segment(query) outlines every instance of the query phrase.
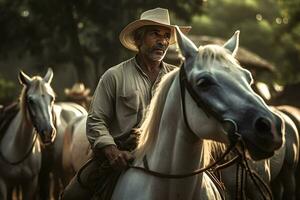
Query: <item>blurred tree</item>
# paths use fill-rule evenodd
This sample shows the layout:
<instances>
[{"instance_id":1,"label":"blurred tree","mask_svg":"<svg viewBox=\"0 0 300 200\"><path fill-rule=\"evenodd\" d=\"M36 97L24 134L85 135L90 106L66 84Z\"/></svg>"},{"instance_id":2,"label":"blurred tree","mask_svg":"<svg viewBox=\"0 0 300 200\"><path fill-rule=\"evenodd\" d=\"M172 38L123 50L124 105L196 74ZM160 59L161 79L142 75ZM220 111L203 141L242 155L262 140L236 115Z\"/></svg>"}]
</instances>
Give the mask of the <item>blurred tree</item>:
<instances>
[{"instance_id":1,"label":"blurred tree","mask_svg":"<svg viewBox=\"0 0 300 200\"><path fill-rule=\"evenodd\" d=\"M283 84L300 81L299 59L300 53L300 40L299 42L300 34L300 0L266 0L262 1L258 0L209 0L204 2L203 7L203 15L194 15L192 22L193 28L191 34L195 34L215 36L223 38L228 38L236 30L241 30L240 44L250 50L256 53L262 57L272 62L279 70L277 81Z\"/></svg>"},{"instance_id":2,"label":"blurred tree","mask_svg":"<svg viewBox=\"0 0 300 200\"><path fill-rule=\"evenodd\" d=\"M162 0L114 0L108 1L86 0L0 0L0 23L1 29L0 44L0 55L4 57L13 52L21 56L28 54L39 58L43 66L54 66L58 63L67 62L72 62L77 71L79 81L84 83L88 86L93 88L95 84L89 76L99 75L109 67L121 61L128 53L123 50L118 40L118 35L122 28L130 22L139 17L140 13L145 10L156 7L165 7L174 12L178 18L188 21L196 13L200 13L203 0L176 0L172 1Z\"/></svg>"},{"instance_id":3,"label":"blurred tree","mask_svg":"<svg viewBox=\"0 0 300 200\"><path fill-rule=\"evenodd\" d=\"M263 1L255 0L210 0L204 5L203 12L206 14L199 16L194 16L192 33L196 32L203 34L225 38L229 37L237 30L241 30L241 44L249 49L265 58L270 59L274 57L272 44L274 40L272 26L272 20L276 18L278 10L274 1L270 0Z\"/></svg>"},{"instance_id":4,"label":"blurred tree","mask_svg":"<svg viewBox=\"0 0 300 200\"><path fill-rule=\"evenodd\" d=\"M277 61L281 63L282 71L282 79L286 79L289 83L293 83L300 82L300 0L277 0L281 13L280 17L276 19L277 26L276 27L276 38L279 43L280 51L280 55Z\"/></svg>"},{"instance_id":5,"label":"blurred tree","mask_svg":"<svg viewBox=\"0 0 300 200\"><path fill-rule=\"evenodd\" d=\"M7 105L12 102L10 101L15 98L16 94L13 92L11 91L15 91L15 89L16 85L11 81L4 79L1 75L0 78L0 98L1 100L0 105Z\"/></svg>"}]
</instances>

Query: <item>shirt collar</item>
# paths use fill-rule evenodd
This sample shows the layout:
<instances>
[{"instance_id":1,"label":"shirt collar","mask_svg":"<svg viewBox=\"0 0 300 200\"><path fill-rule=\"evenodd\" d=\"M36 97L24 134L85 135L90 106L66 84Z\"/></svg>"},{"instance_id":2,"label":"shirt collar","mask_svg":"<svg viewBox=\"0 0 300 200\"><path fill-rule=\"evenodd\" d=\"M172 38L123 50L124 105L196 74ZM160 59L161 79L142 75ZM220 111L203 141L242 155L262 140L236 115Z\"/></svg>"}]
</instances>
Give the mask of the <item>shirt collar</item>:
<instances>
[{"instance_id":1,"label":"shirt collar","mask_svg":"<svg viewBox=\"0 0 300 200\"><path fill-rule=\"evenodd\" d=\"M133 61L137 69L145 75L146 75L140 66L137 61L136 56L133 58ZM162 61L160 65L161 65L160 73L165 73L163 74L167 73L167 71L166 64Z\"/></svg>"}]
</instances>

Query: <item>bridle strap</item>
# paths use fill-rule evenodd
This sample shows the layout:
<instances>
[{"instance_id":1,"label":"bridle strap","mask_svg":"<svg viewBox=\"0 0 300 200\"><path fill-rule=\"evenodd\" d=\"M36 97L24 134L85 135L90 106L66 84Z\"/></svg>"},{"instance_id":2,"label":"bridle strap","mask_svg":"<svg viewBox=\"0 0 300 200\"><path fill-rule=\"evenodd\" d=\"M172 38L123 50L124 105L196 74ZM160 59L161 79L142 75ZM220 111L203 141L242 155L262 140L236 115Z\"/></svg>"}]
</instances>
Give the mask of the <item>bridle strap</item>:
<instances>
[{"instance_id":1,"label":"bridle strap","mask_svg":"<svg viewBox=\"0 0 300 200\"><path fill-rule=\"evenodd\" d=\"M251 179L255 185L258 189L264 200L268 200L270 199L272 200L273 198L272 192L269 186L268 185L255 171L251 170L251 169L248 162L246 158L245 152L244 148L243 150L243 154L242 156L244 161L244 165L245 167L246 173L248 173ZM243 144L241 145L243 149L244 147L244 145Z\"/></svg>"},{"instance_id":2,"label":"bridle strap","mask_svg":"<svg viewBox=\"0 0 300 200\"><path fill-rule=\"evenodd\" d=\"M0 150L0 157L7 163L11 165L17 165L21 163L30 155L35 144L38 137L36 132L34 130L34 138L30 148L29 149L24 155L22 158L17 161L11 161L6 158Z\"/></svg>"},{"instance_id":3,"label":"bridle strap","mask_svg":"<svg viewBox=\"0 0 300 200\"><path fill-rule=\"evenodd\" d=\"M234 125L235 130L233 131L227 132L230 143L235 144L236 144L241 136L238 132L238 128L234 120L228 119L224 119L214 110L209 107L205 102L200 99L189 82L188 81L184 66L181 66L179 75L180 79L180 83L181 97L182 101L181 105L183 113L183 116L185 124L189 131L195 134L193 130L191 128L189 124L187 119L187 115L185 106L186 104L185 95L185 91L187 90L189 94L196 103L199 108L203 110L206 114L208 118L212 116L218 121L223 124L225 121L229 122Z\"/></svg>"},{"instance_id":4,"label":"bridle strap","mask_svg":"<svg viewBox=\"0 0 300 200\"><path fill-rule=\"evenodd\" d=\"M212 116L216 119L221 122L223 121L222 117L215 111L208 106L207 106L205 102L200 99L194 90L192 86L188 81L185 69L184 64L180 67L180 74L179 72L180 82L181 94L182 100L182 104L186 105L185 104L185 90L186 88L189 94L196 103L199 108L200 108L205 112L208 117L211 116ZM186 112L185 115L186 117Z\"/></svg>"},{"instance_id":5,"label":"bridle strap","mask_svg":"<svg viewBox=\"0 0 300 200\"><path fill-rule=\"evenodd\" d=\"M215 168L214 171L218 171L223 169L235 163L237 164L236 167L236 183L235 199L239 200L243 200L247 199L245 191L247 187L247 179L249 176L254 185L258 190L264 200L271 200L273 199L272 192L270 188L266 182L254 171L250 168L248 161L245 154L244 148L244 144L242 142L241 144L242 149L242 153L235 151L238 155L237 155L230 161Z\"/></svg>"},{"instance_id":6,"label":"bridle strap","mask_svg":"<svg viewBox=\"0 0 300 200\"><path fill-rule=\"evenodd\" d=\"M222 155L221 157L214 162L205 167L201 168L189 173L177 174L171 174L163 173L151 170L150 169L145 167L145 165L144 163L144 167L129 165L129 168L132 168L140 170L146 173L160 178L173 179L179 179L193 176L204 172L210 169L212 169L226 157L229 153L235 146L235 144L231 144ZM143 159L145 160L145 158ZM145 161L143 162L145 163Z\"/></svg>"},{"instance_id":7,"label":"bridle strap","mask_svg":"<svg viewBox=\"0 0 300 200\"><path fill-rule=\"evenodd\" d=\"M34 129L33 128L34 134L34 138L32 143L30 147L26 152L22 158L17 161L12 161L8 160L1 151L0 149L0 157L7 163L11 165L17 165L21 163L27 158L28 158L32 151L38 138L38 134L35 129ZM56 116L54 112L54 110L52 110L53 122L55 125L56 123ZM30 111L30 110L28 111L31 118L31 120L33 116L32 115ZM0 142L2 140L3 136L0 138ZM34 123L33 126L35 128L36 126ZM28 120L27 118L26 116L26 120Z\"/></svg>"}]
</instances>

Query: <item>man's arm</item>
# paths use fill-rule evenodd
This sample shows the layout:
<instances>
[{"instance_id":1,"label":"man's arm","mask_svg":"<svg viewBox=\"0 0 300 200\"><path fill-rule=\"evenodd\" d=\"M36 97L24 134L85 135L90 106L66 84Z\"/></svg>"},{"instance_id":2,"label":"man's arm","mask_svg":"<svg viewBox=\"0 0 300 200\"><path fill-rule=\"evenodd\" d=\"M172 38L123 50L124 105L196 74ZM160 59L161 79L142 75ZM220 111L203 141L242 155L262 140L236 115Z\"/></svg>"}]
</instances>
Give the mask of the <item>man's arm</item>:
<instances>
[{"instance_id":1,"label":"man's arm","mask_svg":"<svg viewBox=\"0 0 300 200\"><path fill-rule=\"evenodd\" d=\"M90 107L87 119L86 127L86 131L87 137L93 149L100 149L106 146L111 145L115 145L113 138L109 132L109 124L111 123L114 116L114 111L113 111L115 99L115 93L116 81L110 71L107 71L101 78L94 93Z\"/></svg>"},{"instance_id":2,"label":"man's arm","mask_svg":"<svg viewBox=\"0 0 300 200\"><path fill-rule=\"evenodd\" d=\"M116 97L115 90L116 92L116 81L111 71L109 69L102 77L99 82L94 94L87 119L86 129L86 133L95 155L98 156L104 155L106 157L113 168L118 169L122 168L127 166L128 161L133 160L133 156L129 152L125 151L120 151L117 147L112 136L109 131L109 126L114 116L114 109Z\"/></svg>"}]
</instances>

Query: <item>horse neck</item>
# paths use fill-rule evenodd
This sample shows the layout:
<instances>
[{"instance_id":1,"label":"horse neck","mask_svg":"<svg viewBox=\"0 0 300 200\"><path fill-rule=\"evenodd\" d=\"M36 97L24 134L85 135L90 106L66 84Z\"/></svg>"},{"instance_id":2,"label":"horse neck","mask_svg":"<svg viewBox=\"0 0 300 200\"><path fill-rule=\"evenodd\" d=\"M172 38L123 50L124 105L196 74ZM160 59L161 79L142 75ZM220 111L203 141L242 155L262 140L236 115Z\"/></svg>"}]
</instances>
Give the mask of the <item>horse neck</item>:
<instances>
[{"instance_id":1,"label":"horse neck","mask_svg":"<svg viewBox=\"0 0 300 200\"><path fill-rule=\"evenodd\" d=\"M24 110L20 109L20 110L14 118L10 124L7 130L2 139L1 144L1 152L7 157L12 159L13 160L20 158L20 156L24 155L24 151L26 153L31 146L33 142L34 138L34 128L28 115Z\"/></svg>"},{"instance_id":2,"label":"horse neck","mask_svg":"<svg viewBox=\"0 0 300 200\"><path fill-rule=\"evenodd\" d=\"M191 172L201 167L202 167L202 147L203 141L197 138L194 134L190 133L187 129L183 119L182 110L177 108L181 105L181 96L179 88L179 81L177 77L174 81L169 91L168 97L167 97L164 110L160 122L157 140L154 144L155 148L154 148L146 155L149 159L149 167L157 171L166 173L175 174L186 173Z\"/></svg>"}]
</instances>

